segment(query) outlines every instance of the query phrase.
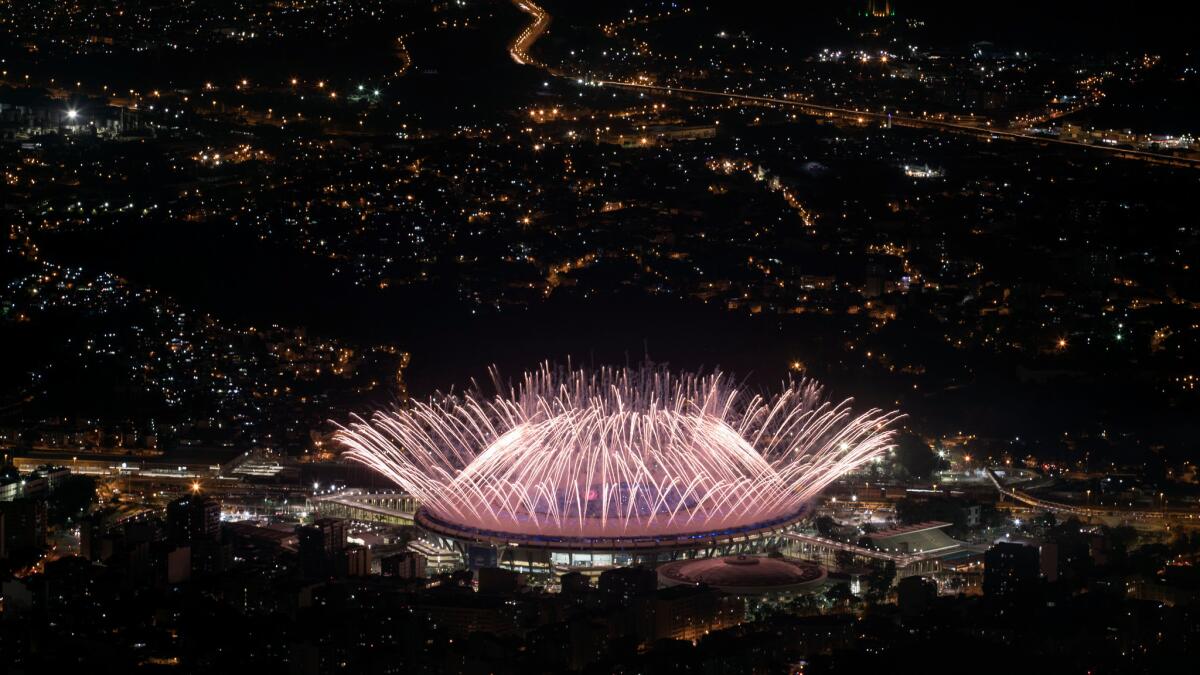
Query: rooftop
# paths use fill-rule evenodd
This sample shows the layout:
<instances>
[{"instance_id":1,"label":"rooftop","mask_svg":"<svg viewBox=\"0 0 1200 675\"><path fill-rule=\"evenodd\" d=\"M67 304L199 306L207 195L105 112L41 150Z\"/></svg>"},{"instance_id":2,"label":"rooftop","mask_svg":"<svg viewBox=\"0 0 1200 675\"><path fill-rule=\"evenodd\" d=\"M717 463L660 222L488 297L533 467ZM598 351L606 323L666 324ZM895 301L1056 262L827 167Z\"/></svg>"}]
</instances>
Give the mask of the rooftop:
<instances>
[{"instance_id":1,"label":"rooftop","mask_svg":"<svg viewBox=\"0 0 1200 675\"><path fill-rule=\"evenodd\" d=\"M867 535L879 550L896 553L928 553L957 550L962 543L947 535L942 529L950 526L949 522L929 521L874 533Z\"/></svg>"},{"instance_id":2,"label":"rooftop","mask_svg":"<svg viewBox=\"0 0 1200 675\"><path fill-rule=\"evenodd\" d=\"M739 555L714 558L686 560L670 563L659 568L659 581L667 586L704 584L731 593L741 595L756 595L768 593L795 592L819 585L826 576L825 570L816 564L804 562L796 559Z\"/></svg>"}]
</instances>

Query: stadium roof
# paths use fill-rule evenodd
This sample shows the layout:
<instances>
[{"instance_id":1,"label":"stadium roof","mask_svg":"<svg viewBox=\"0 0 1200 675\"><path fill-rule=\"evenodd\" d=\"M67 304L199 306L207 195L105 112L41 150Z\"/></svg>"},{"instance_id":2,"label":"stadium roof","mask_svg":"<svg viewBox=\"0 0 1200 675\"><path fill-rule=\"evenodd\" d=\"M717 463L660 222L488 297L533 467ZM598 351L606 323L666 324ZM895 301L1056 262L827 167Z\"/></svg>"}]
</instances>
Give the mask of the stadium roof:
<instances>
[{"instance_id":1,"label":"stadium roof","mask_svg":"<svg viewBox=\"0 0 1200 675\"><path fill-rule=\"evenodd\" d=\"M949 552L958 550L962 544L945 533L942 528L950 527L951 523L936 521L930 521L882 531L867 535L876 548L883 551L908 554Z\"/></svg>"}]
</instances>

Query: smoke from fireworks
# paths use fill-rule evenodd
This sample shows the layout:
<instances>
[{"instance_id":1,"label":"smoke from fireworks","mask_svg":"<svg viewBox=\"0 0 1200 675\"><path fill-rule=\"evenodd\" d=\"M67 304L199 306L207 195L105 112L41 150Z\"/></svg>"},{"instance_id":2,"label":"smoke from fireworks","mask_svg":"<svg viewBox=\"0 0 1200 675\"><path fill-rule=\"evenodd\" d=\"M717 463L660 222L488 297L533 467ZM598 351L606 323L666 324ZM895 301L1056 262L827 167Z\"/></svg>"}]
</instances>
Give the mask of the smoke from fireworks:
<instances>
[{"instance_id":1,"label":"smoke from fireworks","mask_svg":"<svg viewBox=\"0 0 1200 675\"><path fill-rule=\"evenodd\" d=\"M349 458L362 462L398 484L436 518L470 528L525 535L603 537L678 535L750 526L793 516L824 486L889 449L894 433L887 428L899 415L875 409L854 415L849 400L833 404L814 381L788 382L779 394L765 397L745 391L720 372L674 374L659 366L570 370L545 365L509 387L497 383L497 394L439 395L406 409L375 413L369 421L357 417L335 434Z\"/></svg>"}]
</instances>

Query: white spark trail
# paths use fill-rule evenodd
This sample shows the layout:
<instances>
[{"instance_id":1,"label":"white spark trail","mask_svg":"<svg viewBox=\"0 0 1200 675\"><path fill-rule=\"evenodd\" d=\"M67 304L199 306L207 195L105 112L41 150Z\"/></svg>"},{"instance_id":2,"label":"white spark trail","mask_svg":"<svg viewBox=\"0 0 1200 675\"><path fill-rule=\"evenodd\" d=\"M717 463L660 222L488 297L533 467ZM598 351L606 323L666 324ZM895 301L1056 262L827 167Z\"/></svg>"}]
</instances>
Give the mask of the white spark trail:
<instances>
[{"instance_id":1,"label":"white spark trail","mask_svg":"<svg viewBox=\"0 0 1200 675\"><path fill-rule=\"evenodd\" d=\"M355 416L334 435L349 457L384 475L415 497L433 517L469 528L525 535L586 537L670 536L748 527L785 519L798 513L810 499L836 479L892 448L897 413L873 409L854 415L849 400L831 403L820 385L811 380L787 381L781 392L768 398L745 391L719 372L674 374L662 367L573 369L544 365L508 387L492 372L497 394L489 397L478 391L440 395L406 409L376 413L368 420Z\"/></svg>"}]
</instances>

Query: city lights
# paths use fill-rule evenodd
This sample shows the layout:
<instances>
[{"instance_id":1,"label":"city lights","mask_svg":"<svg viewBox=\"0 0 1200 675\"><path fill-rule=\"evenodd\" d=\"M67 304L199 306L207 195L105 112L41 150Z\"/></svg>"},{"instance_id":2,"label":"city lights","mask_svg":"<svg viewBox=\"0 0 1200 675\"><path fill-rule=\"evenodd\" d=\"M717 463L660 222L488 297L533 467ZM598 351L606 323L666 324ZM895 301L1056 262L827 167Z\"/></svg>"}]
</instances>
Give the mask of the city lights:
<instances>
[{"instance_id":1,"label":"city lights","mask_svg":"<svg viewBox=\"0 0 1200 675\"><path fill-rule=\"evenodd\" d=\"M1200 61L1191 4L845 2L791 3L312 0L0 1L0 338L10 354L0 376L0 672L47 673L170 668L183 672L808 673L1189 673L1200 660L1200 470L1194 441L1200 398L1200 232L1194 206L1200 160Z\"/></svg>"}]
</instances>

